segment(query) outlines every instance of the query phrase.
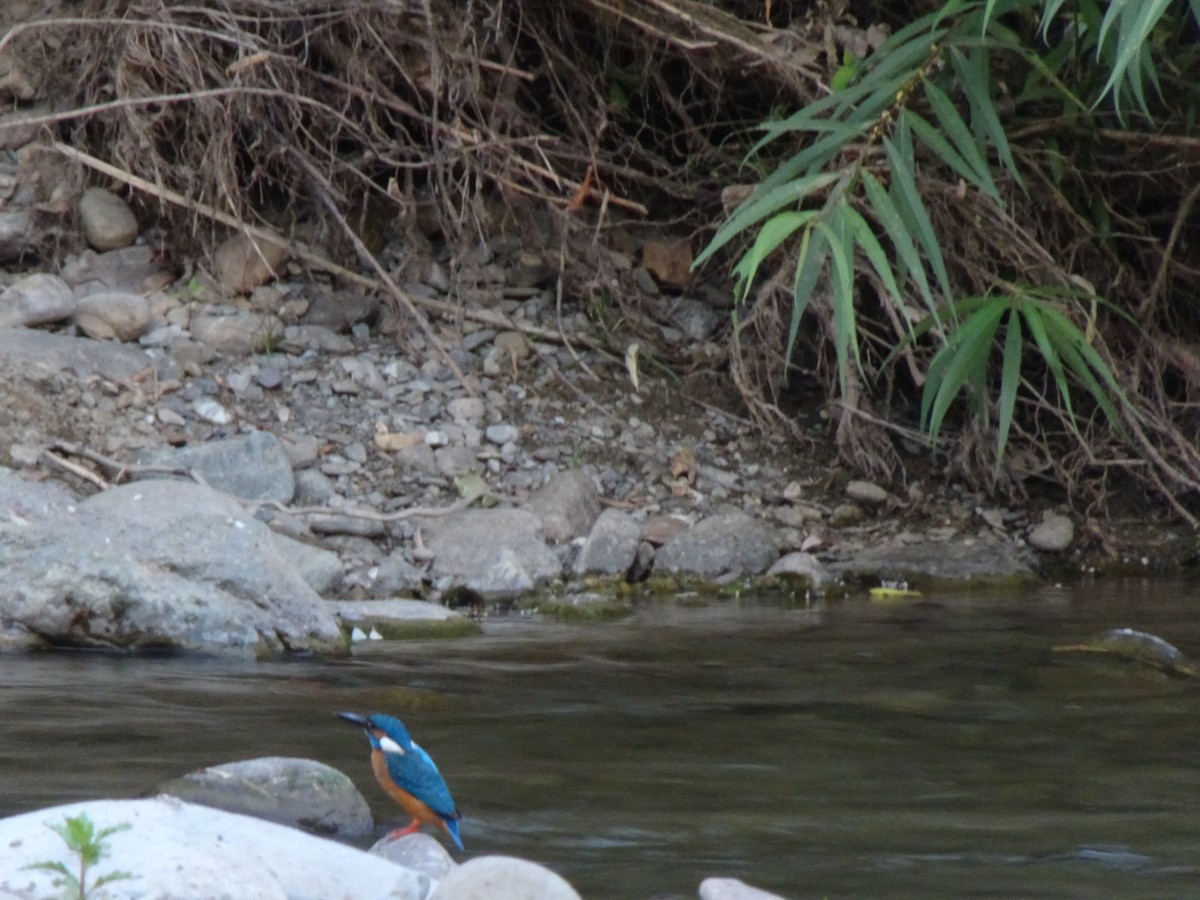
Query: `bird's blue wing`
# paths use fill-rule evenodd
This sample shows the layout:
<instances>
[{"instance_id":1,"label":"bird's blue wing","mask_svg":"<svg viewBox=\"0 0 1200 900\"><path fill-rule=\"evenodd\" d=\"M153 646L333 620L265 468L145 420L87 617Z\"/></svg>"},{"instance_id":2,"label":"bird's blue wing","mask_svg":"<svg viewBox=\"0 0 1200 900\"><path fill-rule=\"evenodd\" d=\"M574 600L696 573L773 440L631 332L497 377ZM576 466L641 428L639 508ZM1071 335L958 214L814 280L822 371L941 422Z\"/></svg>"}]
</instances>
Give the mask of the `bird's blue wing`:
<instances>
[{"instance_id":1,"label":"bird's blue wing","mask_svg":"<svg viewBox=\"0 0 1200 900\"><path fill-rule=\"evenodd\" d=\"M457 819L457 813L455 804L448 788L436 765L425 750L413 741L410 751L402 756L394 753L387 754L388 771L394 781L404 790L426 804L444 819Z\"/></svg>"}]
</instances>

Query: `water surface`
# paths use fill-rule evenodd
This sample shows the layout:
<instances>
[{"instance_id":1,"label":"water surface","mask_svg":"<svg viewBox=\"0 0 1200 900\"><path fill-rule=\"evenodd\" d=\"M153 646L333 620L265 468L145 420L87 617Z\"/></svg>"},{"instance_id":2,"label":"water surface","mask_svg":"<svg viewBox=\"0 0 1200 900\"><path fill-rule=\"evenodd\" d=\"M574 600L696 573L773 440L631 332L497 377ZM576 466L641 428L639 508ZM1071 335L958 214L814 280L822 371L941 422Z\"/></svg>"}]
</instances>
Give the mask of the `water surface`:
<instances>
[{"instance_id":1,"label":"water surface","mask_svg":"<svg viewBox=\"0 0 1200 900\"><path fill-rule=\"evenodd\" d=\"M382 824L400 820L370 779L362 736L332 717L339 709L398 713L437 760L466 816L462 828L469 855L504 852L543 862L561 872L587 897L691 898L705 875L735 876L790 897L1147 897L1200 895L1200 721L1197 684L1126 664L1051 652L1111 626L1152 630L1189 652L1200 648L1199 590L1186 583L1123 581L1019 593L941 594L924 602L882 605L855 598L820 608L747 600L697 608L658 603L621 622L575 626L510 619L488 622L484 635L459 641L371 644L352 660L261 663L62 654L0 658L0 816L81 798L134 796L189 769L261 755L303 755L336 766L356 778Z\"/></svg>"}]
</instances>

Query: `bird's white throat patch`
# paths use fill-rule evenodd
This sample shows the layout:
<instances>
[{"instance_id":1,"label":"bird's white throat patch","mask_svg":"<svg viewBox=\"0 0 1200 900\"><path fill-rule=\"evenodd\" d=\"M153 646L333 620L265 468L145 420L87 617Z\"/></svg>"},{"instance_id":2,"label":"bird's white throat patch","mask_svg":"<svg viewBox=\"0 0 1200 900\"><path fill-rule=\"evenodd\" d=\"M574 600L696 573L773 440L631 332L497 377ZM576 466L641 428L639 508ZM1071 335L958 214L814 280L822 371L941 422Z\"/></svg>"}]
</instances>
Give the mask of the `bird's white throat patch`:
<instances>
[{"instance_id":1,"label":"bird's white throat patch","mask_svg":"<svg viewBox=\"0 0 1200 900\"><path fill-rule=\"evenodd\" d=\"M405 750L394 740L386 736L379 737L380 748L386 753L401 755L405 755Z\"/></svg>"}]
</instances>

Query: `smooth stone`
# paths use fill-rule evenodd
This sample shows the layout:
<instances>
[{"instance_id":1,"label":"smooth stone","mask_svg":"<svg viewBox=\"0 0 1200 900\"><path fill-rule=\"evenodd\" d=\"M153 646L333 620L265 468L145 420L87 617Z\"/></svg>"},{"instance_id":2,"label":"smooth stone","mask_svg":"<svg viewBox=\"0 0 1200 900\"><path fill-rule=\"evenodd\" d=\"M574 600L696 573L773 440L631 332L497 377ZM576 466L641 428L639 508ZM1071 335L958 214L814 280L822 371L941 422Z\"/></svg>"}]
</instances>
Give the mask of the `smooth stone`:
<instances>
[{"instance_id":1,"label":"smooth stone","mask_svg":"<svg viewBox=\"0 0 1200 900\"><path fill-rule=\"evenodd\" d=\"M700 885L699 894L700 900L786 900L779 895L762 890L749 885L739 879L710 877L705 879Z\"/></svg>"},{"instance_id":2,"label":"smooth stone","mask_svg":"<svg viewBox=\"0 0 1200 900\"><path fill-rule=\"evenodd\" d=\"M1074 540L1075 532L1075 525L1068 516L1049 512L1043 516L1043 521L1033 528L1028 537L1029 544L1036 549L1048 552L1060 552L1068 548Z\"/></svg>"},{"instance_id":3,"label":"smooth stone","mask_svg":"<svg viewBox=\"0 0 1200 900\"><path fill-rule=\"evenodd\" d=\"M218 353L242 356L269 350L284 337L284 328L277 316L241 311L228 315L197 314L192 317L189 326L193 337Z\"/></svg>"},{"instance_id":4,"label":"smooth stone","mask_svg":"<svg viewBox=\"0 0 1200 900\"><path fill-rule=\"evenodd\" d=\"M499 446L516 441L520 434L520 430L515 426L507 424L497 424L488 426L485 430L484 435L489 443Z\"/></svg>"},{"instance_id":5,"label":"smooth stone","mask_svg":"<svg viewBox=\"0 0 1200 900\"><path fill-rule=\"evenodd\" d=\"M813 588L818 588L835 579L832 575L818 559L810 553L797 551L787 554L776 561L767 571L767 576L779 576L784 575L809 579Z\"/></svg>"},{"instance_id":6,"label":"smooth stone","mask_svg":"<svg viewBox=\"0 0 1200 900\"><path fill-rule=\"evenodd\" d=\"M22 278L0 292L0 328L30 327L68 320L74 315L77 304L70 287L65 281L57 276L43 273L37 273Z\"/></svg>"},{"instance_id":7,"label":"smooth stone","mask_svg":"<svg viewBox=\"0 0 1200 900\"><path fill-rule=\"evenodd\" d=\"M483 856L470 859L448 872L429 900L581 900L580 896L565 879L548 869L529 861L507 856Z\"/></svg>"},{"instance_id":8,"label":"smooth stone","mask_svg":"<svg viewBox=\"0 0 1200 900\"><path fill-rule=\"evenodd\" d=\"M139 232L139 224L129 204L122 198L104 188L93 187L85 190L78 204L80 222L85 239L97 251L107 251L127 247L133 243Z\"/></svg>"},{"instance_id":9,"label":"smooth stone","mask_svg":"<svg viewBox=\"0 0 1200 900\"><path fill-rule=\"evenodd\" d=\"M150 304L147 298L140 294L124 292L99 292L90 294L80 299L74 317L77 326L91 338L101 340L118 340L124 342L137 341L149 328L152 322Z\"/></svg>"},{"instance_id":10,"label":"smooth stone","mask_svg":"<svg viewBox=\"0 0 1200 900\"><path fill-rule=\"evenodd\" d=\"M255 238L241 231L227 238L214 253L214 274L221 287L230 294L244 294L277 277L291 253L281 237L273 234L271 239Z\"/></svg>"},{"instance_id":11,"label":"smooth stone","mask_svg":"<svg viewBox=\"0 0 1200 900\"><path fill-rule=\"evenodd\" d=\"M855 480L848 483L845 490L846 496L854 501L873 506L877 506L887 501L888 493L885 489L873 483L859 480Z\"/></svg>"},{"instance_id":12,"label":"smooth stone","mask_svg":"<svg viewBox=\"0 0 1200 900\"><path fill-rule=\"evenodd\" d=\"M349 777L335 768L309 759L285 757L267 757L222 764L198 770L159 785L156 793L172 795L183 801L299 828L314 834L346 840L360 839L371 834L374 823L367 802Z\"/></svg>"},{"instance_id":13,"label":"smooth stone","mask_svg":"<svg viewBox=\"0 0 1200 900\"><path fill-rule=\"evenodd\" d=\"M0 820L0 846L5 847L0 863L0 892L13 897L62 897L57 873L29 867L47 860L61 860L67 852L60 836L45 825L85 815L97 829L118 828L103 840L107 855L97 872L129 871L135 878L113 881L93 894L99 897L173 898L180 900L235 898L242 900L278 900L306 898L353 898L357 900L426 900L432 879L364 851L279 824L161 796L142 800L94 800L41 809Z\"/></svg>"}]
</instances>

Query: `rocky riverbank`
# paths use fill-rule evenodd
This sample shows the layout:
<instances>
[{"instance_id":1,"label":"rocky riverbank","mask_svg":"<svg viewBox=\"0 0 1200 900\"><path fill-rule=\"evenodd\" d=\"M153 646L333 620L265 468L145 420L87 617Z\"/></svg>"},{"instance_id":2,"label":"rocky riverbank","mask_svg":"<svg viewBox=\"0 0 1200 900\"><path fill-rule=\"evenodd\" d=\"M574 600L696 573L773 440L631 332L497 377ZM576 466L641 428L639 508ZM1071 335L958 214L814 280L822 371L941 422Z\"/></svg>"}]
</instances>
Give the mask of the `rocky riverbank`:
<instances>
[{"instance_id":1,"label":"rocky riverbank","mask_svg":"<svg viewBox=\"0 0 1200 900\"><path fill-rule=\"evenodd\" d=\"M487 252L497 303L478 316L454 303L435 259L405 289L440 309L430 334L399 333L405 321L375 299L287 268L282 256L259 257L237 236L217 252L213 270L174 280L158 254L139 244L69 257L57 272L8 272L0 296L0 451L10 469L0 474L0 563L11 575L0 604L5 644L221 650L255 653L346 651L345 637L409 633L415 619L436 630L470 630L461 614L518 603L556 613L617 614L637 593L621 585L716 588L764 576L815 593L900 579L918 585L951 579L1033 579L1046 559L1082 561L1069 510L1003 508L947 483L914 454L912 479L902 486L856 481L820 452L826 426L815 415L811 445L788 447L743 419L719 372L702 370L676 381L571 339L589 330L584 312L561 303L501 245ZM663 339L699 343L719 325L716 311L699 301L677 297ZM126 218L114 238L102 218L121 206L113 196L80 210L85 232L97 247L133 240ZM1182 551L1168 547L1133 564L1152 565ZM388 605L333 601L406 600Z\"/></svg>"}]
</instances>

